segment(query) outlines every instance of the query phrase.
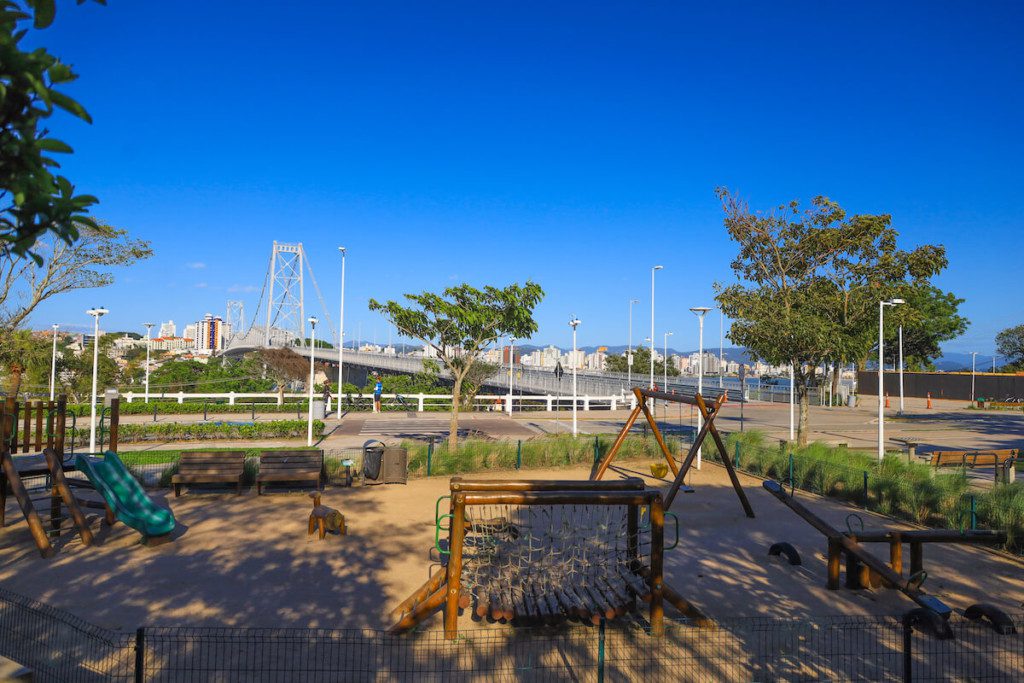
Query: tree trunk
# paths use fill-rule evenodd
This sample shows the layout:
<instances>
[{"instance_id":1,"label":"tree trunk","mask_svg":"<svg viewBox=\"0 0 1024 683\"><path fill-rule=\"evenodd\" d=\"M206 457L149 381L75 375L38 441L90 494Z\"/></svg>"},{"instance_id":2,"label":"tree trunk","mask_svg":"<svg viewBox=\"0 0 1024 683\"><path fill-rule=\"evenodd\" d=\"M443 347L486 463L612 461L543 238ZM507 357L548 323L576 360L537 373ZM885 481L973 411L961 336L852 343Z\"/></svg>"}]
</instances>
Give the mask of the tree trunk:
<instances>
[{"instance_id":1,"label":"tree trunk","mask_svg":"<svg viewBox=\"0 0 1024 683\"><path fill-rule=\"evenodd\" d=\"M448 447L449 453L453 456L457 453L458 441L458 417L461 393L462 376L455 376L452 397L452 408L450 422L450 430L448 442Z\"/></svg>"},{"instance_id":2,"label":"tree trunk","mask_svg":"<svg viewBox=\"0 0 1024 683\"><path fill-rule=\"evenodd\" d=\"M794 370L795 395L798 406L797 431L797 446L802 447L807 445L808 441L809 395L807 385L807 377L804 372L802 364Z\"/></svg>"},{"instance_id":3,"label":"tree trunk","mask_svg":"<svg viewBox=\"0 0 1024 683\"><path fill-rule=\"evenodd\" d=\"M832 376L831 381L832 389L831 394L833 402L839 394L840 380L840 363L837 361L832 364Z\"/></svg>"},{"instance_id":4,"label":"tree trunk","mask_svg":"<svg viewBox=\"0 0 1024 683\"><path fill-rule=\"evenodd\" d=\"M20 390L20 386L22 382L22 376L24 368L18 363L16 362L9 365L9 372L7 384L7 395L17 397Z\"/></svg>"},{"instance_id":5,"label":"tree trunk","mask_svg":"<svg viewBox=\"0 0 1024 683\"><path fill-rule=\"evenodd\" d=\"M284 382L278 382L278 405L283 405L285 400Z\"/></svg>"}]
</instances>

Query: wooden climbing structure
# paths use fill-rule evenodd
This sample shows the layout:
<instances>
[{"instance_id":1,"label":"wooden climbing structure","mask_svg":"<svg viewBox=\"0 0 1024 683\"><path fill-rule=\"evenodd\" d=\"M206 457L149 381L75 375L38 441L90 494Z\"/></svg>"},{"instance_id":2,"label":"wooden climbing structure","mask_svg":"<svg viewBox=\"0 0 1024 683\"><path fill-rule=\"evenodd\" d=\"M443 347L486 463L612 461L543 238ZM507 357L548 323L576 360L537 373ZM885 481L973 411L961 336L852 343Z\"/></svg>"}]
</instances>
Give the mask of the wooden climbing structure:
<instances>
[{"instance_id":1,"label":"wooden climbing structure","mask_svg":"<svg viewBox=\"0 0 1024 683\"><path fill-rule=\"evenodd\" d=\"M720 457L747 517L754 518L755 514L740 483L732 461L714 422L727 398L727 392L722 394L710 406L700 393L690 396L634 387L633 392L637 400L636 405L609 451L596 465L590 477L592 481L602 480L630 431L641 414L645 417L650 427L674 477L664 501L665 510L670 508L704 441L710 435L718 450ZM648 399L687 404L696 407L702 416L703 423L682 463L677 465L658 427L657 422L647 404Z\"/></svg>"},{"instance_id":2,"label":"wooden climbing structure","mask_svg":"<svg viewBox=\"0 0 1024 683\"><path fill-rule=\"evenodd\" d=\"M518 623L547 623L575 617L595 623L632 612L638 600L645 602L652 633L658 635L664 632L664 602L669 603L699 625L711 624L701 611L664 583L663 571L665 513L660 491L646 489L641 479L607 481L464 480L452 478L448 514L437 516L437 548L446 559L421 587L392 611L397 620L390 632L408 632L438 610L443 610L445 638L457 638L459 610L471 609L477 616ZM448 531L447 547L440 544L440 531Z\"/></svg>"},{"instance_id":3,"label":"wooden climbing structure","mask_svg":"<svg viewBox=\"0 0 1024 683\"><path fill-rule=\"evenodd\" d=\"M6 523L5 512L8 488L13 493L25 518L34 541L43 557L51 557L55 551L50 537L60 535L65 521L70 520L85 545L91 545L93 537L85 518L64 474L69 467L64 458L66 415L66 397L60 397L59 401L27 401L21 404L11 397L5 401L0 419L0 528ZM41 502L44 511L41 515L37 507ZM113 433L116 440L116 426Z\"/></svg>"}]
</instances>

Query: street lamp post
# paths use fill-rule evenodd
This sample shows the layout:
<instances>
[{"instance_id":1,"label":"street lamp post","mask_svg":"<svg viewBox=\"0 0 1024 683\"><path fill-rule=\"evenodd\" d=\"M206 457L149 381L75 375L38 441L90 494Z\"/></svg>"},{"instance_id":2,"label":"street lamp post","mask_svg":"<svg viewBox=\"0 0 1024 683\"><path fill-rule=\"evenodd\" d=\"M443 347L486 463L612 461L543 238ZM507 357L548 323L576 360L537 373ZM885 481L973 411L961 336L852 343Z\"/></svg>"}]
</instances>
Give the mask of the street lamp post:
<instances>
[{"instance_id":1,"label":"street lamp post","mask_svg":"<svg viewBox=\"0 0 1024 683\"><path fill-rule=\"evenodd\" d=\"M90 444L89 453L95 453L96 435L96 400L98 373L99 318L110 311L102 307L97 307L86 311L86 313L94 317L94 343L93 366L90 420Z\"/></svg>"},{"instance_id":2,"label":"street lamp post","mask_svg":"<svg viewBox=\"0 0 1024 683\"><path fill-rule=\"evenodd\" d=\"M884 458L884 342L884 307L893 306L905 303L903 299L895 298L888 301L879 301L879 308L878 366L878 431L877 456L880 463Z\"/></svg>"},{"instance_id":3,"label":"street lamp post","mask_svg":"<svg viewBox=\"0 0 1024 683\"><path fill-rule=\"evenodd\" d=\"M151 338L151 330L155 323L143 323L147 330L146 343L146 357L145 380L145 386L144 403L148 404L150 383L150 360Z\"/></svg>"},{"instance_id":4,"label":"street lamp post","mask_svg":"<svg viewBox=\"0 0 1024 683\"><path fill-rule=\"evenodd\" d=\"M308 386L308 408L307 431L307 446L313 446L313 393L314 373L315 351L315 327L318 321L316 317L311 317L307 318L310 325L310 337L309 341L310 351L310 372Z\"/></svg>"},{"instance_id":5,"label":"street lamp post","mask_svg":"<svg viewBox=\"0 0 1024 683\"><path fill-rule=\"evenodd\" d=\"M627 389L631 391L632 390L631 377L631 373L633 362L633 358L631 342L632 336L632 306L641 302L636 299L629 299L629 324L628 335L627 358Z\"/></svg>"},{"instance_id":6,"label":"street lamp post","mask_svg":"<svg viewBox=\"0 0 1024 683\"><path fill-rule=\"evenodd\" d=\"M976 360L977 352L971 352L972 358L971 385L971 404L974 405L976 396L975 391L975 382L976 364Z\"/></svg>"},{"instance_id":7,"label":"street lamp post","mask_svg":"<svg viewBox=\"0 0 1024 683\"><path fill-rule=\"evenodd\" d=\"M341 273L341 295L339 321L338 368L337 406L336 415L338 421L342 420L341 401L343 382L344 333L344 314L345 292L345 282L346 248L338 246L342 258Z\"/></svg>"},{"instance_id":8,"label":"street lamp post","mask_svg":"<svg viewBox=\"0 0 1024 683\"><path fill-rule=\"evenodd\" d=\"M510 417L512 416L513 390L514 362L514 349L515 337L510 337L509 358L509 388L508 405L507 409Z\"/></svg>"},{"instance_id":9,"label":"street lamp post","mask_svg":"<svg viewBox=\"0 0 1024 683\"><path fill-rule=\"evenodd\" d=\"M573 352L572 356L573 388L573 412L572 433L575 438L577 434L577 369L576 332L577 328L580 323L579 319L575 317L569 321L569 325L572 329L573 333Z\"/></svg>"},{"instance_id":10,"label":"street lamp post","mask_svg":"<svg viewBox=\"0 0 1024 683\"><path fill-rule=\"evenodd\" d=\"M664 332L664 348L663 371L663 390L667 391L667 367L668 363L667 344L667 340L669 336L673 336L674 332Z\"/></svg>"},{"instance_id":11,"label":"street lamp post","mask_svg":"<svg viewBox=\"0 0 1024 683\"><path fill-rule=\"evenodd\" d=\"M900 325L898 329L899 347L899 365L898 369L899 373L899 415L903 416L904 410L904 367L903 344L903 334L902 325Z\"/></svg>"},{"instance_id":12,"label":"street lamp post","mask_svg":"<svg viewBox=\"0 0 1024 683\"><path fill-rule=\"evenodd\" d=\"M651 268L651 322L650 345L650 373L649 388L654 389L654 359L655 349L654 345L655 333L655 272L664 268L662 265L657 265Z\"/></svg>"},{"instance_id":13,"label":"street lamp post","mask_svg":"<svg viewBox=\"0 0 1024 683\"><path fill-rule=\"evenodd\" d=\"M690 310L697 316L699 321L698 382L698 394L702 394L703 372L703 338L704 320L705 316L711 309L708 307L691 307ZM700 470L702 461L702 448L698 447L696 462L697 469ZM698 433L702 426L703 420L702 415L698 410L697 419L697 425Z\"/></svg>"},{"instance_id":14,"label":"street lamp post","mask_svg":"<svg viewBox=\"0 0 1024 683\"><path fill-rule=\"evenodd\" d=\"M52 352L50 386L50 392L49 394L51 402L55 399L55 381L56 359L57 333L59 326L57 323L52 325L53 333Z\"/></svg>"},{"instance_id":15,"label":"street lamp post","mask_svg":"<svg viewBox=\"0 0 1024 683\"><path fill-rule=\"evenodd\" d=\"M724 311L720 310L720 338L719 359L718 382L719 388L723 388L724 384Z\"/></svg>"}]
</instances>

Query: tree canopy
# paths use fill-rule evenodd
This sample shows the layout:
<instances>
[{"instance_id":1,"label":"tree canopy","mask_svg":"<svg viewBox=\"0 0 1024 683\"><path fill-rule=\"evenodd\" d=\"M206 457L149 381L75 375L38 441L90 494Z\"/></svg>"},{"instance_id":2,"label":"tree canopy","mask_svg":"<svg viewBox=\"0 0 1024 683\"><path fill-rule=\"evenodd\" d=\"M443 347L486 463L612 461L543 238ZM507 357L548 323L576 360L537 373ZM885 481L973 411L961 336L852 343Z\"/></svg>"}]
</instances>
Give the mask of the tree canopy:
<instances>
[{"instance_id":1,"label":"tree canopy","mask_svg":"<svg viewBox=\"0 0 1024 683\"><path fill-rule=\"evenodd\" d=\"M996 343L996 351L1007 358L1009 367L1013 369L1024 367L1024 324L1020 324L1003 330L998 333L995 339Z\"/></svg>"},{"instance_id":2,"label":"tree canopy","mask_svg":"<svg viewBox=\"0 0 1024 683\"><path fill-rule=\"evenodd\" d=\"M458 443L458 411L463 385L484 349L501 337L512 336L522 339L530 337L538 329L532 313L544 295L543 289L535 283L528 281L523 285L513 284L501 289L486 285L482 290L465 284L447 288L440 294L428 292L405 295L409 306L392 300L383 303L371 298L369 305L370 310L379 312L404 334L418 339L431 346L453 377L453 400L448 448L455 453Z\"/></svg>"},{"instance_id":3,"label":"tree canopy","mask_svg":"<svg viewBox=\"0 0 1024 683\"><path fill-rule=\"evenodd\" d=\"M77 194L71 180L55 172L60 166L52 155L72 153L72 147L50 135L44 124L58 109L91 124L91 117L81 105L58 88L75 80L77 76L69 66L43 48L24 50L21 43L28 33L28 21L36 29L44 29L52 23L56 14L55 0L0 0L0 253L30 258L39 265L43 262L42 254L34 249L37 240L48 232L68 245L76 241L82 226L95 226L87 212L98 200L88 194ZM106 0L95 0L104 5Z\"/></svg>"},{"instance_id":4,"label":"tree canopy","mask_svg":"<svg viewBox=\"0 0 1024 683\"><path fill-rule=\"evenodd\" d=\"M648 347L640 346L633 349L634 360L633 365L633 375L641 377L648 377L650 372L650 363L651 353ZM624 352L620 355L607 355L605 361L607 370L611 372L620 372L624 373L628 372L627 358ZM655 359L654 370L655 381L665 376L665 361ZM679 375L679 370L670 362L667 369L667 376L674 377Z\"/></svg>"},{"instance_id":5,"label":"tree canopy","mask_svg":"<svg viewBox=\"0 0 1024 683\"><path fill-rule=\"evenodd\" d=\"M728 286L717 285L717 300L726 315L733 320L728 336L733 342L746 347L755 356L773 365L793 365L800 410L798 440L803 445L807 439L808 402L807 386L814 381L817 366L831 361L856 362L865 360L876 338L879 301L898 297L907 298L948 265L943 246L924 245L906 251L897 247L898 234L889 215L848 215L839 204L823 196L816 197L805 210L795 201L766 213L751 211L743 200L723 188L717 191L725 212L725 227L739 250L731 265L738 281Z\"/></svg>"}]
</instances>

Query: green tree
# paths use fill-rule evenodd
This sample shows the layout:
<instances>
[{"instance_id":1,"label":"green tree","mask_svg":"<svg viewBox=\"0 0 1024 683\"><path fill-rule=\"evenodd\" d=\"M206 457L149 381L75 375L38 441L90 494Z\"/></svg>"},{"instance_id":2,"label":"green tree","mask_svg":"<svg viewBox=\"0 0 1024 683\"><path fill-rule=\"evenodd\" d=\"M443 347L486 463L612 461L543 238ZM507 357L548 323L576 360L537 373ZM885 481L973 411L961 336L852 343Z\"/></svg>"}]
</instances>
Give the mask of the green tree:
<instances>
[{"instance_id":1,"label":"green tree","mask_svg":"<svg viewBox=\"0 0 1024 683\"><path fill-rule=\"evenodd\" d=\"M56 88L77 79L70 67L42 48L23 50L21 43L28 33L27 23L31 19L35 29L44 29L52 23L55 15L55 0L1 0L0 5L0 253L26 257L41 265L43 261L42 255L34 250L37 240L48 232L68 245L76 241L82 226L94 227L87 210L98 201L90 195L77 194L70 180L53 172L60 166L51 155L72 153L72 148L49 134L44 124L58 108L90 124L91 119L83 106Z\"/></svg>"},{"instance_id":2,"label":"green tree","mask_svg":"<svg viewBox=\"0 0 1024 683\"><path fill-rule=\"evenodd\" d=\"M528 280L524 285L512 284L502 289L488 286L481 290L465 284L447 288L440 294L428 292L404 295L411 305L406 306L394 301L383 303L370 299L369 309L379 312L396 326L402 334L416 338L431 346L453 378L453 395L448 449L454 453L458 446L458 418L463 385L485 348L503 336L514 336L521 339L529 338L538 329L532 313L544 295L542 287Z\"/></svg>"},{"instance_id":3,"label":"green tree","mask_svg":"<svg viewBox=\"0 0 1024 683\"><path fill-rule=\"evenodd\" d=\"M856 215L849 218L838 204L824 197L816 197L805 211L795 201L767 213L752 212L739 197L721 188L716 192L724 205L726 230L740 248L731 265L738 281L728 286L716 285L718 304L732 320L728 338L772 365L793 365L799 410L798 443L806 445L808 430L808 386L815 384L818 367L831 361L861 361L869 354L877 329L878 301L908 295L912 288L923 286L948 264L942 246L924 245L909 251L897 249L897 235L889 215Z\"/></svg>"},{"instance_id":4,"label":"green tree","mask_svg":"<svg viewBox=\"0 0 1024 683\"><path fill-rule=\"evenodd\" d=\"M965 301L930 284L905 288L902 295L906 303L887 314L886 335L886 353L889 363L898 362L899 325L903 327L904 366L913 371L935 370L934 360L942 355L940 347L941 343L958 337L968 329L969 321L959 314L959 305Z\"/></svg>"},{"instance_id":5,"label":"green tree","mask_svg":"<svg viewBox=\"0 0 1024 683\"><path fill-rule=\"evenodd\" d=\"M634 359L633 366L633 375L641 378L649 375L651 354L649 348L641 346L633 350ZM626 354L620 355L607 355L606 360L606 371L626 373L628 369ZM665 361L656 359L654 365L654 371L655 381L665 376ZM670 362L667 369L667 376L674 377L679 375L679 370Z\"/></svg>"},{"instance_id":6,"label":"green tree","mask_svg":"<svg viewBox=\"0 0 1024 683\"><path fill-rule=\"evenodd\" d=\"M1011 369L1015 369L1024 366L1024 323L1013 327L1007 328L999 332L995 339L997 353L1006 357L1009 361L1008 365Z\"/></svg>"}]
</instances>

